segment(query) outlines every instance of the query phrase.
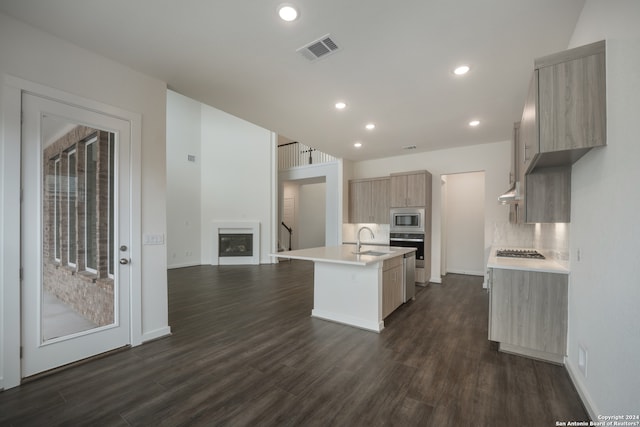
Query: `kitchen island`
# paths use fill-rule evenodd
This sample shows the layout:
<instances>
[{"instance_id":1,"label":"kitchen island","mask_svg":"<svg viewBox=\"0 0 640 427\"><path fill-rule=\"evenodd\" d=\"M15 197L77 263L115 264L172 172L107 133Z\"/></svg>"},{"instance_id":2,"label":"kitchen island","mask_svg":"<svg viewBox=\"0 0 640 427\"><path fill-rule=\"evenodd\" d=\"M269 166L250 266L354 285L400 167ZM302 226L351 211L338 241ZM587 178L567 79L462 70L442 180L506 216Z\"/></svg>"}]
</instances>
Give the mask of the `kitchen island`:
<instances>
[{"instance_id":1,"label":"kitchen island","mask_svg":"<svg viewBox=\"0 0 640 427\"><path fill-rule=\"evenodd\" d=\"M314 262L314 297L312 317L333 321L372 331L379 332L384 328L384 318L402 303L402 295L404 279L403 258L406 254L413 252L416 248L407 248L363 245L358 254L354 245L329 246L282 252L271 255L280 258L305 260Z\"/></svg>"}]
</instances>

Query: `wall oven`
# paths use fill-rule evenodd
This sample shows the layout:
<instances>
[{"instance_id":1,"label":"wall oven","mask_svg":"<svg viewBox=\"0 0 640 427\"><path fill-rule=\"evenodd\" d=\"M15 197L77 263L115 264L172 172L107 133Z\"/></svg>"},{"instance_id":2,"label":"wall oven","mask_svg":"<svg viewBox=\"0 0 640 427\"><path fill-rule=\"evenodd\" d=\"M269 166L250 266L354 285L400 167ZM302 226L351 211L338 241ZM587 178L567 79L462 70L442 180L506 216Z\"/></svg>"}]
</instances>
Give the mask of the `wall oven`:
<instances>
[{"instance_id":1,"label":"wall oven","mask_svg":"<svg viewBox=\"0 0 640 427\"><path fill-rule=\"evenodd\" d=\"M424 233L404 233L390 232L390 241L389 246L395 247L416 248L417 250L415 254L416 256L415 267L424 267L425 258L424 247L424 241L425 237Z\"/></svg>"},{"instance_id":2,"label":"wall oven","mask_svg":"<svg viewBox=\"0 0 640 427\"><path fill-rule=\"evenodd\" d=\"M390 211L390 232L419 233L424 233L425 227L424 222L425 212L425 208L392 208Z\"/></svg>"}]
</instances>

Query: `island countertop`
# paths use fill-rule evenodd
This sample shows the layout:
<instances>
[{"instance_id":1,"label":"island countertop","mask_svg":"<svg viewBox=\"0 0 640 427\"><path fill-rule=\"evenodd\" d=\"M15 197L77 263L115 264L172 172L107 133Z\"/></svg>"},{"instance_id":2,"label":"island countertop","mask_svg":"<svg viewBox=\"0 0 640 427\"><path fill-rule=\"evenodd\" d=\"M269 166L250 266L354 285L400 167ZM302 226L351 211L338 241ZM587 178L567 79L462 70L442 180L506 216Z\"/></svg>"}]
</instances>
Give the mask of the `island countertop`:
<instances>
[{"instance_id":1,"label":"island countertop","mask_svg":"<svg viewBox=\"0 0 640 427\"><path fill-rule=\"evenodd\" d=\"M403 256L409 253L417 250L414 248L394 247L362 244L361 248L361 252L366 251L384 252L384 255L377 255L355 254L355 245L346 244L346 245L322 247L280 252L271 256L290 259L296 259L327 263L355 265L365 266L399 256Z\"/></svg>"}]
</instances>

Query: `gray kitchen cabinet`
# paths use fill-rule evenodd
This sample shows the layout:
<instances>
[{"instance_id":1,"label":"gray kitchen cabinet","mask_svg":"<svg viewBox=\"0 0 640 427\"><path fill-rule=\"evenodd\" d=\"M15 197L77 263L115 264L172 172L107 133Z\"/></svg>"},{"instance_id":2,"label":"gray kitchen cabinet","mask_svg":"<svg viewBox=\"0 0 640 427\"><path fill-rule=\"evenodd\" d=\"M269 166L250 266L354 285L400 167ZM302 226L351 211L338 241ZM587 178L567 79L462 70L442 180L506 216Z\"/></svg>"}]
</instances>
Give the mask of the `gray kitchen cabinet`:
<instances>
[{"instance_id":1,"label":"gray kitchen cabinet","mask_svg":"<svg viewBox=\"0 0 640 427\"><path fill-rule=\"evenodd\" d=\"M386 317L398 307L402 304L403 294L403 263L403 256L388 259L383 262L383 266L382 301L382 318Z\"/></svg>"},{"instance_id":2,"label":"gray kitchen cabinet","mask_svg":"<svg viewBox=\"0 0 640 427\"><path fill-rule=\"evenodd\" d=\"M539 132L541 153L566 153L559 156L567 156L573 163L592 148L606 145L606 86L605 63L605 41L595 43L535 60L538 78L539 91L538 100L540 119L540 127Z\"/></svg>"},{"instance_id":3,"label":"gray kitchen cabinet","mask_svg":"<svg viewBox=\"0 0 640 427\"><path fill-rule=\"evenodd\" d=\"M489 340L500 342L500 350L557 363L563 363L566 352L568 305L568 275L556 273L491 268L489 282Z\"/></svg>"},{"instance_id":4,"label":"gray kitchen cabinet","mask_svg":"<svg viewBox=\"0 0 640 427\"><path fill-rule=\"evenodd\" d=\"M595 43L543 57L535 60L535 68L525 104L523 115L522 132L525 140L523 157L524 155L525 174L537 168L571 165L593 148L606 145L606 84L605 61L605 41Z\"/></svg>"},{"instance_id":5,"label":"gray kitchen cabinet","mask_svg":"<svg viewBox=\"0 0 640 427\"><path fill-rule=\"evenodd\" d=\"M537 59L526 99L519 131L520 203L511 209L510 219L515 218L515 222L538 223L570 222L571 165L592 148L606 145L606 107L605 42L602 41Z\"/></svg>"},{"instance_id":6,"label":"gray kitchen cabinet","mask_svg":"<svg viewBox=\"0 0 640 427\"><path fill-rule=\"evenodd\" d=\"M539 152L539 131L537 118L538 88L537 71L534 72L530 80L520 125L519 134L519 144L520 148L519 153L521 160L519 163L519 172L521 176L524 176L531 166L533 159Z\"/></svg>"},{"instance_id":7,"label":"gray kitchen cabinet","mask_svg":"<svg viewBox=\"0 0 640 427\"><path fill-rule=\"evenodd\" d=\"M427 171L416 171L414 172L400 173L391 175L391 207L424 207L431 205L431 189L432 175Z\"/></svg>"},{"instance_id":8,"label":"gray kitchen cabinet","mask_svg":"<svg viewBox=\"0 0 640 427\"><path fill-rule=\"evenodd\" d=\"M560 166L558 167L550 167L537 169L525 176L526 196L523 205L525 210L524 214L526 222L531 223L570 223L571 209L570 197L571 193L571 166Z\"/></svg>"},{"instance_id":9,"label":"gray kitchen cabinet","mask_svg":"<svg viewBox=\"0 0 640 427\"><path fill-rule=\"evenodd\" d=\"M518 163L518 171L520 182L520 197L515 208L516 223L539 223L570 222L570 198L571 190L570 186L571 166L563 166L539 168L533 169L531 165L539 154L540 149L537 117L538 113L536 108L538 95L537 72L535 72L531 80L518 134L518 148L517 153L520 157Z\"/></svg>"},{"instance_id":10,"label":"gray kitchen cabinet","mask_svg":"<svg viewBox=\"0 0 640 427\"><path fill-rule=\"evenodd\" d=\"M517 185L519 188L522 178L520 175L520 164L521 160L520 151L520 122L516 122L513 127L512 146L512 154L511 169L509 182L510 188ZM516 199L517 200L509 205L509 223L523 223L524 219L523 211L523 205L520 200Z\"/></svg>"},{"instance_id":11,"label":"gray kitchen cabinet","mask_svg":"<svg viewBox=\"0 0 640 427\"><path fill-rule=\"evenodd\" d=\"M389 206L390 180L387 176L382 178L361 179L349 181L349 223L367 223L388 224L390 219L389 214Z\"/></svg>"}]
</instances>

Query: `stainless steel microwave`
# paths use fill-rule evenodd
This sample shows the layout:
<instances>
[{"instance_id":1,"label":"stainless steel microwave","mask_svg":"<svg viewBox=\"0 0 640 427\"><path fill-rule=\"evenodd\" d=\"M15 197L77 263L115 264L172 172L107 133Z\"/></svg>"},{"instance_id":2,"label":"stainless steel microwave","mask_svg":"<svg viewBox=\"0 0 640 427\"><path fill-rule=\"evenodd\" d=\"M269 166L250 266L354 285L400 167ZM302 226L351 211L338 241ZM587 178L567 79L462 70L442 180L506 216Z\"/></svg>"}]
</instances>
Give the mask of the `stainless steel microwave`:
<instances>
[{"instance_id":1,"label":"stainless steel microwave","mask_svg":"<svg viewBox=\"0 0 640 427\"><path fill-rule=\"evenodd\" d=\"M425 208L392 208L390 211L390 232L424 232L425 226L424 227Z\"/></svg>"}]
</instances>

